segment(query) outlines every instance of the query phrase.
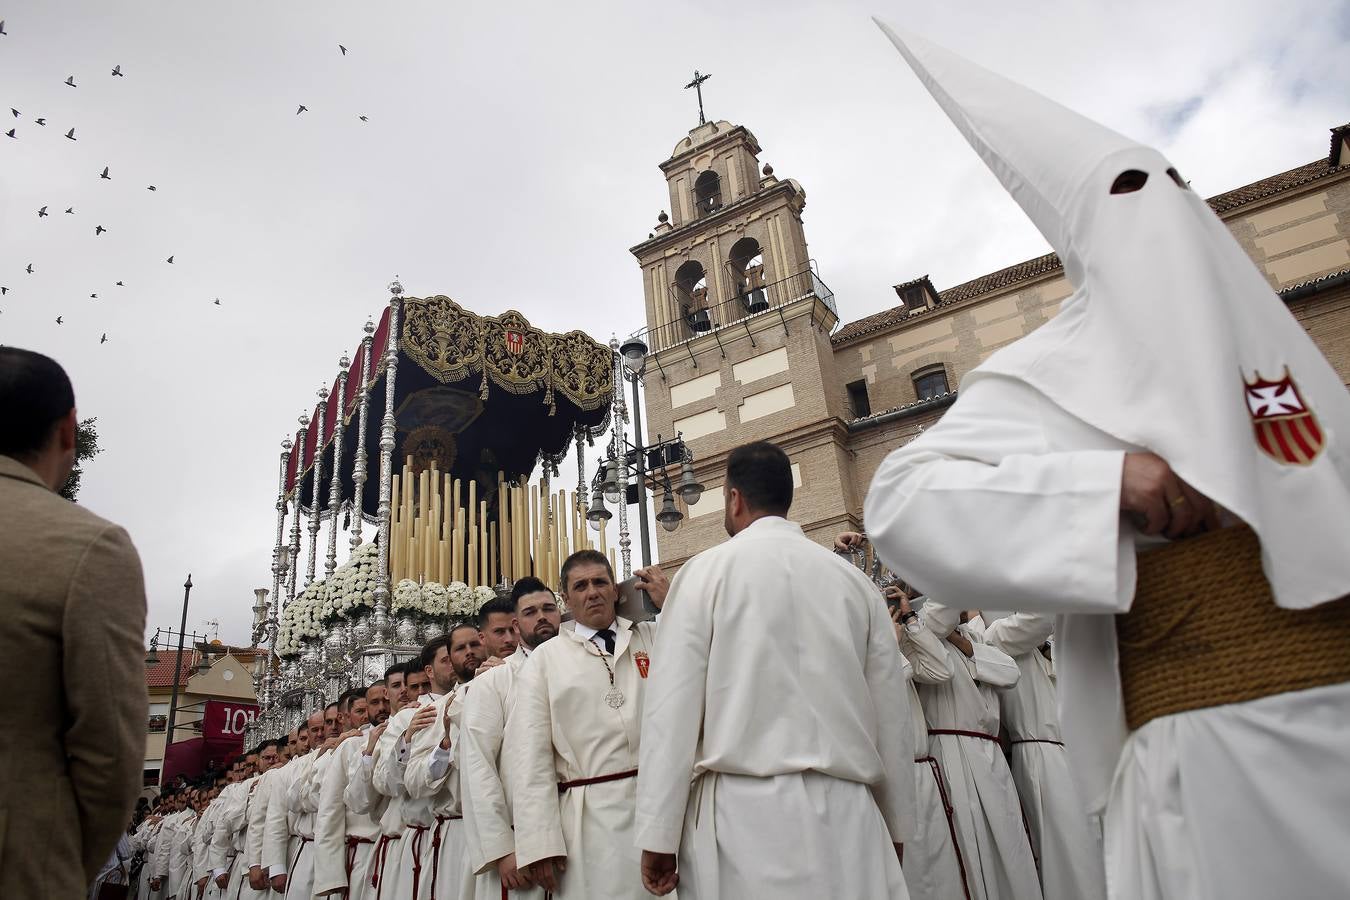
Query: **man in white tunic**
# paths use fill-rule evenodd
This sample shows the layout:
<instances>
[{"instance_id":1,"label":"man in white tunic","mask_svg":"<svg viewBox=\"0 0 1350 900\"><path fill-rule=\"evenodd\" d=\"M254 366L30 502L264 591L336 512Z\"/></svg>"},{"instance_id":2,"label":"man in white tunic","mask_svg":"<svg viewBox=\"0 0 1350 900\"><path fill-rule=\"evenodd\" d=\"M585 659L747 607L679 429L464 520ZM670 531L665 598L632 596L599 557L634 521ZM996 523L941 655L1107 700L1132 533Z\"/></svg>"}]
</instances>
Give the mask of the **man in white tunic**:
<instances>
[{"instance_id":1,"label":"man in white tunic","mask_svg":"<svg viewBox=\"0 0 1350 900\"><path fill-rule=\"evenodd\" d=\"M295 734L296 751L291 760L282 770L267 811L264 829L262 863L273 893L286 894L290 883L298 879L309 884L304 890L312 890L312 857L303 852L313 837L312 815L306 814L301 805L303 789L297 787L297 781L302 785L310 772L324 733L323 711L318 709Z\"/></svg>"},{"instance_id":2,"label":"man in white tunic","mask_svg":"<svg viewBox=\"0 0 1350 900\"><path fill-rule=\"evenodd\" d=\"M995 354L963 378L959 398L937 425L887 458L876 474L865 508L869 535L888 564L917 586L940 596L998 598L999 606L1064 614L1055 626L1064 740L1086 803L1104 812L1108 896L1136 900L1344 896L1343 848L1350 838L1350 779L1340 777L1350 759L1343 726L1350 703L1350 561L1343 524L1350 519L1350 400L1341 380L1222 223L1163 156L920 39L891 33L892 40L946 112L1055 248L1075 290L1052 321ZM1267 647L1298 646L1298 653L1251 652L1254 626Z\"/></svg>"},{"instance_id":3,"label":"man in white tunic","mask_svg":"<svg viewBox=\"0 0 1350 900\"><path fill-rule=\"evenodd\" d=\"M666 894L678 884L685 900L737 900L741 898L908 898L901 862L902 846L916 831L915 747L895 626L875 585L855 568L805 536L799 526L785 519L794 495L789 457L774 444L759 442L738 447L729 455L724 486L726 542L694 557L681 568L671 587L654 655L656 662L643 715L636 840L643 851L642 877L649 892Z\"/></svg>"},{"instance_id":4,"label":"man in white tunic","mask_svg":"<svg viewBox=\"0 0 1350 900\"><path fill-rule=\"evenodd\" d=\"M1103 900L1105 893L1102 848L1073 780L1059 725L1054 665L1048 648L1054 622L1049 615L1030 613L998 613L986 611L972 625L983 623L983 640L1016 660L1020 675L1015 686L999 693L1002 726L1012 744L1010 765L1039 867L1044 900Z\"/></svg>"},{"instance_id":5,"label":"man in white tunic","mask_svg":"<svg viewBox=\"0 0 1350 900\"><path fill-rule=\"evenodd\" d=\"M979 632L964 623L965 614L928 599L918 613L930 631L944 641L953 672L949 682L918 686L929 729L931 754L937 760L946 779L967 881L973 900L1039 900L1041 895L1035 862L1015 785L998 737L1000 728L998 693L1015 685L1020 675L1015 662L1004 653L983 643Z\"/></svg>"},{"instance_id":6,"label":"man in white tunic","mask_svg":"<svg viewBox=\"0 0 1350 900\"><path fill-rule=\"evenodd\" d=\"M500 900L503 889L514 892L517 900L544 896L517 867L510 804L501 769L502 746L506 722L514 705L515 679L531 653L558 634L562 619L553 592L539 579L529 576L517 580L512 590L510 627L518 633L521 646L506 658L505 664L485 671L474 679L473 690L466 695L460 733L461 786L469 848L469 865L476 874L476 900ZM490 640L505 613L490 613L483 623L485 640Z\"/></svg>"},{"instance_id":7,"label":"man in white tunic","mask_svg":"<svg viewBox=\"0 0 1350 900\"><path fill-rule=\"evenodd\" d=\"M379 823L367 815L356 814L347 806L344 797L350 770L366 744L372 729L367 720L366 688L356 688L344 695L348 702L347 720L350 727L330 754L332 758L324 768L315 818L315 856L314 893L316 897L331 894L345 895L350 900L363 900L375 843L380 835Z\"/></svg>"},{"instance_id":8,"label":"man in white tunic","mask_svg":"<svg viewBox=\"0 0 1350 900\"><path fill-rule=\"evenodd\" d=\"M363 743L360 751L349 763L348 782L344 790L344 801L350 812L369 817L378 824L379 833L370 857L369 869L362 876L364 884L362 889L369 898L382 900L386 896L385 876L391 861L396 871L404 828L400 805L392 794L382 793L375 786L376 751L389 731L390 716L395 710L391 701L394 692L390 691L386 675L367 690L367 715L371 729ZM397 677L398 690L402 691L402 672Z\"/></svg>"},{"instance_id":9,"label":"man in white tunic","mask_svg":"<svg viewBox=\"0 0 1350 900\"><path fill-rule=\"evenodd\" d=\"M650 668L663 664L654 655L655 624L648 622L635 623L616 614L618 591L608 559L594 550L574 552L562 565L561 582L575 621L565 624L559 636L537 649L515 679L515 705L508 720L503 743L503 779L511 788L517 866L528 869L532 881L553 893L556 900L637 900L647 897L639 870L640 855L634 843L634 817L642 706Z\"/></svg>"},{"instance_id":10,"label":"man in white tunic","mask_svg":"<svg viewBox=\"0 0 1350 900\"><path fill-rule=\"evenodd\" d=\"M247 777L222 794L224 801L220 815L217 819L212 841L212 867L214 879L223 896L230 899L244 897L256 900L257 892L249 888L245 849L249 810L253 792L257 789L261 777L275 760L276 748L272 741L264 741L255 753L249 755L246 767Z\"/></svg>"},{"instance_id":11,"label":"man in white tunic","mask_svg":"<svg viewBox=\"0 0 1350 900\"><path fill-rule=\"evenodd\" d=\"M467 622L452 627L448 634L428 644L425 652L431 654L430 677L435 698L429 707L415 715L409 726L412 737L404 780L410 798L430 799L435 821L429 855L429 880L435 900L456 900L472 893L474 877L469 867L461 799L457 756L460 720L464 698L485 658L477 627Z\"/></svg>"},{"instance_id":12,"label":"man in white tunic","mask_svg":"<svg viewBox=\"0 0 1350 900\"><path fill-rule=\"evenodd\" d=\"M916 803L915 832L904 848L903 868L911 900L970 900L971 896L960 851L948 789L940 764L929 752L928 726L915 684L937 685L951 681L954 668L945 643L932 634L920 616L911 608L908 595L898 585L886 587L884 594L889 603L894 603L892 614L904 663L910 725L915 744Z\"/></svg>"}]
</instances>

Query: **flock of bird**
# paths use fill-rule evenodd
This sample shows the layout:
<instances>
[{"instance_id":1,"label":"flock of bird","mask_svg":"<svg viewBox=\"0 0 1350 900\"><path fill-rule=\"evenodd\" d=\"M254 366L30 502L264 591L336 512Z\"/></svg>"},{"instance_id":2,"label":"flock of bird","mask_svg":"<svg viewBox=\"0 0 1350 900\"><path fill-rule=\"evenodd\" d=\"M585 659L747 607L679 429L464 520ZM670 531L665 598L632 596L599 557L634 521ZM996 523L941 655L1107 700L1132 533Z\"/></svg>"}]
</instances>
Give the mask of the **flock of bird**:
<instances>
[{"instance_id":1,"label":"flock of bird","mask_svg":"<svg viewBox=\"0 0 1350 900\"><path fill-rule=\"evenodd\" d=\"M15 126L4 133L8 139L19 140L20 126ZM105 165L98 177L102 180L112 180L111 167ZM97 222L94 228L94 236L99 237L110 229ZM125 78L119 63L111 69L110 77ZM47 126L47 117L37 117L27 120L40 127ZM77 141L76 128L72 126L63 136L73 142ZM10 111L14 120L24 120L24 114L18 109L11 107ZM79 88L74 75L70 75L63 83L69 87ZM37 210L37 218L49 217L48 206L44 205ZM31 261L24 270L27 275L34 275L36 270ZM0 297L7 295L11 290L9 286L0 284ZM0 19L0 36L8 36L5 26L5 20ZM64 209L64 214L77 215L73 205ZM98 343L103 344L109 342L108 334L103 332ZM307 112L309 107L299 104L296 115ZM63 313L55 318L55 324L62 325L65 317ZM146 186L147 191L158 192L158 185L151 184ZM342 45L337 46L344 58L348 53L348 49ZM165 259L166 264L174 265L174 255L170 255ZM370 121L366 115L358 115L359 120L364 123ZM220 298L216 297L212 303L216 306L222 306ZM114 286L124 287L124 280L117 280ZM90 299L98 300L98 292L89 294Z\"/></svg>"}]
</instances>

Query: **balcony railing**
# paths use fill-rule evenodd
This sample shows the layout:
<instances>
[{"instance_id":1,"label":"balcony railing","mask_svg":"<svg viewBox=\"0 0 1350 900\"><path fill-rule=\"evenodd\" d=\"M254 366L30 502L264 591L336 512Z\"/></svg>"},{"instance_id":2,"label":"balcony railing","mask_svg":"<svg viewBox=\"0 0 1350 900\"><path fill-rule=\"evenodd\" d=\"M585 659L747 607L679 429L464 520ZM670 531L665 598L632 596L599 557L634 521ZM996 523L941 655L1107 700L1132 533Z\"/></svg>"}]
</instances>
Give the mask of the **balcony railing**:
<instances>
[{"instance_id":1,"label":"balcony railing","mask_svg":"<svg viewBox=\"0 0 1350 900\"><path fill-rule=\"evenodd\" d=\"M637 334L648 344L652 352L658 352L714 331L771 311L805 298L818 298L838 317L833 293L823 282L812 267L775 282L748 290L715 305L703 305L688 294L677 293L676 299L682 310L682 316L674 321L643 330Z\"/></svg>"}]
</instances>

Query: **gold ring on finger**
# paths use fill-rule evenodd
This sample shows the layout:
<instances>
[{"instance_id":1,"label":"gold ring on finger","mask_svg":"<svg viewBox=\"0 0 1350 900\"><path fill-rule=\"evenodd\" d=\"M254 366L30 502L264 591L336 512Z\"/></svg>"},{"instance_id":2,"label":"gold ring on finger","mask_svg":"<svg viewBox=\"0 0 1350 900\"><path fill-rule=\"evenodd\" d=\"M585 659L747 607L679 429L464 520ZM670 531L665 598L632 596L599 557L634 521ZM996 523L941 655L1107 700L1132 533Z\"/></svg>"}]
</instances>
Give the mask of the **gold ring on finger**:
<instances>
[{"instance_id":1,"label":"gold ring on finger","mask_svg":"<svg viewBox=\"0 0 1350 900\"><path fill-rule=\"evenodd\" d=\"M1180 495L1170 500L1170 505L1173 509L1186 503L1186 499L1184 495Z\"/></svg>"}]
</instances>

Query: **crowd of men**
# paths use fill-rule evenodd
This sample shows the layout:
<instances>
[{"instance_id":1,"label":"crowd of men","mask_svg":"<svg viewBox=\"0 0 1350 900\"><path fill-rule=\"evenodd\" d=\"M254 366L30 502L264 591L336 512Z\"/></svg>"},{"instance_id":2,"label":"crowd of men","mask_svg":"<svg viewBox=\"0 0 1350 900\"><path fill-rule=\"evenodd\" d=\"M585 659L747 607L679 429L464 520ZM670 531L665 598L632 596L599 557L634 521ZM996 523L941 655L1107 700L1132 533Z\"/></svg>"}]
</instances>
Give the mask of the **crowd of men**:
<instances>
[{"instance_id":1,"label":"crowd of men","mask_svg":"<svg viewBox=\"0 0 1350 900\"><path fill-rule=\"evenodd\" d=\"M349 690L286 736L251 749L219 776L167 792L129 838L134 896L143 900L177 900L344 897L368 900L499 900L503 897L636 898L669 892L678 880L669 859L681 843L679 833L662 843L664 781L688 797L693 764L665 759L681 741L665 730L681 720L667 690L660 701L670 715L643 714L657 649L655 622L632 622L616 614L615 578L604 556L583 550L567 560L561 575L572 620L564 624L556 596L534 577L517 581L511 597L484 604L473 623L458 624L372 684ZM908 896L922 900L989 898L1088 900L1105 896L1099 838L1073 791L1057 723L1050 621L1042 616L952 610L928 600L914 610L902 586L883 591L890 614L866 638L889 664L866 676L860 703L868 702L868 687L888 686L876 727L898 736L877 742L881 755L912 746L898 769L910 784L895 790L879 855L859 836L855 865L878 867L880 885L902 870L904 883L873 894L865 876L854 896ZM774 743L761 749L744 733L725 752L743 768L756 757L789 757L768 721L759 733ZM831 578L867 585L870 620L884 607L878 592L847 563L801 537L826 560ZM682 615L660 626L689 633L688 616L702 594L677 578ZM671 587L655 566L638 575L659 608ZM721 737L711 717L690 734L710 757ZM754 512L747 535L793 525L780 517ZM771 846L732 852L751 868L773 862ZM861 771L843 781L875 795L895 773L882 773L878 787ZM816 721L843 743L848 727L820 709ZM718 802L730 812L737 787L726 766ZM709 896L735 897L740 889L725 870ZM778 449L760 445L759 455L780 464L790 491L790 472ZM695 863L682 864L686 893L697 893ZM721 843L734 842L737 823L719 821ZM742 491L760 498L754 476L741 475ZM836 547L856 547L863 535L846 532ZM837 869L807 875L840 883ZM828 760L797 765L826 773ZM687 843L700 828L692 821L682 829ZM793 789L775 780L771 789L781 797ZM763 828L753 816L738 827Z\"/></svg>"}]
</instances>

